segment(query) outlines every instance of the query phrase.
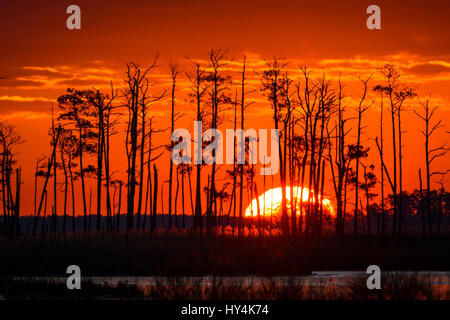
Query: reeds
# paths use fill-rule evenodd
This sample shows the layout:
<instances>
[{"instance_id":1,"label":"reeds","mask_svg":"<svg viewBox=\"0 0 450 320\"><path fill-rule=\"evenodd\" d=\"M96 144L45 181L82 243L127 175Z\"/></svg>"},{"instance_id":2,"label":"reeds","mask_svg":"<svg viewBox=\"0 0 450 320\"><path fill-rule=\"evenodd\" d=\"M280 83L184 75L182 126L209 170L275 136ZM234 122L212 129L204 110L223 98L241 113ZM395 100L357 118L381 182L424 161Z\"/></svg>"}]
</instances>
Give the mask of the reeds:
<instances>
[{"instance_id":1,"label":"reeds","mask_svg":"<svg viewBox=\"0 0 450 320\"><path fill-rule=\"evenodd\" d=\"M433 277L421 274L392 272L382 275L382 288L378 290L368 290L366 284L366 278L357 276L344 283L323 280L313 281L307 277L192 277L161 277L150 283L140 283L121 281L116 283L104 281L100 283L90 280L82 282L82 290L67 290L66 285L63 281L36 279L0 279L0 295L5 299L92 299L168 300L374 300L427 300L446 299L450 298L448 285L440 286L433 282Z\"/></svg>"}]
</instances>

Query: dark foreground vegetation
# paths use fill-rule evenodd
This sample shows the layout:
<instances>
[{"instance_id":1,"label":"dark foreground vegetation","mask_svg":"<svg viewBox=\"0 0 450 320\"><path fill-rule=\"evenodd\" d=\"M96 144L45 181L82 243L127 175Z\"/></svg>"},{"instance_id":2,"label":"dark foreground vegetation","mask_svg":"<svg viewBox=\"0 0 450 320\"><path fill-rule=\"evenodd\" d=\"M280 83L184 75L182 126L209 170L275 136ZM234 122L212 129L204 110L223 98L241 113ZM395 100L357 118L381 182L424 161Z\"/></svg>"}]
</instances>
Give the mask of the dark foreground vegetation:
<instances>
[{"instance_id":1,"label":"dark foreground vegetation","mask_svg":"<svg viewBox=\"0 0 450 320\"><path fill-rule=\"evenodd\" d=\"M368 299L383 300L427 300L450 299L449 287L436 286L431 283L428 278L414 273L406 275L393 273L382 277L382 290L367 290L365 277L356 278L341 285L322 283L313 285L304 278L290 277L281 282L269 276L257 283L248 283L240 279L233 279L213 278L212 284L205 286L200 279L188 282L179 277L170 277L164 278L150 286L142 286L120 282L116 284L102 283L95 283L91 281L82 281L82 290L67 290L65 283L49 280L0 279L0 294L2 299L38 299L42 300L55 299L59 300L110 299L153 300L264 300L317 300L321 299L332 300L364 300Z\"/></svg>"},{"instance_id":2,"label":"dark foreground vegetation","mask_svg":"<svg viewBox=\"0 0 450 320\"><path fill-rule=\"evenodd\" d=\"M69 236L38 237L32 240L26 237L2 238L0 242L0 276L31 276L38 275L65 276L66 267L73 264L79 265L84 276L133 275L183 276L204 275L307 275L313 270L364 270L370 265L375 264L380 266L382 270L450 270L450 238L446 237L424 239L420 236L403 237L401 241L396 237L385 237L381 239L360 236L356 239L352 237L337 238L333 236L324 236L321 240L291 239L280 236L253 237L249 236L240 238L222 235L200 237L189 232L170 233L162 230L151 238L149 233L94 233L85 235Z\"/></svg>"},{"instance_id":3,"label":"dark foreground vegetation","mask_svg":"<svg viewBox=\"0 0 450 320\"><path fill-rule=\"evenodd\" d=\"M2 299L24 300L33 299L45 300L52 299L64 300L71 299L82 300L126 298L129 299L142 299L144 296L141 290L135 286L120 283L114 286L105 283L100 285L95 284L91 281L83 281L82 286L82 290L75 290L71 291L67 289L65 282L59 282L52 280L26 280L22 279L18 280L9 278L0 278L0 294Z\"/></svg>"}]
</instances>

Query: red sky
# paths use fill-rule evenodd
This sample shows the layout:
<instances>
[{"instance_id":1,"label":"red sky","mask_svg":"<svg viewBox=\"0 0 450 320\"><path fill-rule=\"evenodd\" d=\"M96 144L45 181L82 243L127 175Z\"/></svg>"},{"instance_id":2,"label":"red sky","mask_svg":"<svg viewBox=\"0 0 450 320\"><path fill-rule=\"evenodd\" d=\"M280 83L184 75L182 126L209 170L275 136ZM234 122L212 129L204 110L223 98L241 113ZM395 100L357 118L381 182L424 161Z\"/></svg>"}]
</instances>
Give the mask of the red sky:
<instances>
[{"instance_id":1,"label":"red sky","mask_svg":"<svg viewBox=\"0 0 450 320\"><path fill-rule=\"evenodd\" d=\"M319 72L324 68L334 82L340 73L347 84L348 103L359 97L358 75L365 77L373 73L372 86L381 80L376 68L388 63L396 65L402 74L402 80L409 85L416 87L420 97L430 94L432 102L441 108L436 117L443 118L448 130L450 111L450 2L446 1L275 1L185 1L30 1L19 0L0 2L0 75L8 77L0 82L0 117L13 123L26 141L19 149L18 158L23 169L23 213L32 209L33 173L36 157L50 153L47 132L50 122L49 110L52 102L69 87L86 88L94 87L103 88L112 80L117 87L121 87L126 62L132 61L145 65L150 64L156 54L160 54L159 67L152 76L152 80L159 83L156 92L167 83L168 61L177 61L183 71L189 71L186 58L205 59L210 48L225 48L229 50L229 73L238 74L244 53L249 57L249 84L257 88L260 83L255 72L263 66L263 60L278 54L287 58L291 75L298 76L298 66L305 64ZM404 115L405 123L405 186L409 191L418 186L417 169L423 165L423 139L419 132L422 124L411 110L419 105L417 100L410 103ZM269 106L261 95L255 94L251 98L256 102L248 112L248 126L273 128ZM379 167L373 139L378 132L378 109L374 106L366 116L363 142L372 148L369 161ZM193 116L184 96L186 77L180 74L177 108L186 115L177 126L191 128ZM80 5L82 18L82 30L69 32L66 27L66 7L72 4ZM376 4L381 8L382 30L367 30L365 22L367 5ZM123 137L117 136L115 143L117 155L113 164L118 171L125 171ZM166 126L169 105L165 102L153 108L160 126ZM448 168L450 157L446 156L435 163L437 169ZM444 129L433 142L435 147L449 138ZM162 177L167 176L165 165L161 165ZM376 99L371 94L369 101Z\"/></svg>"}]
</instances>

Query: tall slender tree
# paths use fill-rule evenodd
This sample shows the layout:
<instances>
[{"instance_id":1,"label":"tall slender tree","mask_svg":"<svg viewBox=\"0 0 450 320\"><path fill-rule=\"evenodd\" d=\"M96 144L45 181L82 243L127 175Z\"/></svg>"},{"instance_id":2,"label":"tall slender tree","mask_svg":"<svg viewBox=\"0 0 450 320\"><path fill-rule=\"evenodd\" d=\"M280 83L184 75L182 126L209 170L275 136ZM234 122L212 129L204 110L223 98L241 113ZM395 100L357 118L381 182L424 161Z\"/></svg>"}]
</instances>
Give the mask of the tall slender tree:
<instances>
[{"instance_id":1,"label":"tall slender tree","mask_svg":"<svg viewBox=\"0 0 450 320\"><path fill-rule=\"evenodd\" d=\"M156 67L157 59L157 55L152 64L148 67L144 69L133 63L127 64L127 70L125 78L126 88L124 94L126 101L125 105L128 112L128 119L125 146L126 144L127 162L128 167L127 174L127 233L133 230L135 202L137 179L136 180L137 166L137 155L139 132L139 116L143 103L146 99L146 88L148 84L147 79L148 74Z\"/></svg>"},{"instance_id":2,"label":"tall slender tree","mask_svg":"<svg viewBox=\"0 0 450 320\"><path fill-rule=\"evenodd\" d=\"M209 91L207 91L209 98L209 104L211 108L210 115L211 113L210 129L215 130L217 129L221 122L220 113L225 106L231 103L228 91L228 85L230 81L230 77L223 74L222 70L226 64L226 57L227 51L218 49L216 50L212 49L209 54L209 60L211 71L206 74L205 80L209 85ZM206 228L208 233L211 229L211 227L217 224L216 218L218 209L217 204L216 175L216 161L213 161L211 168L211 179L209 193L209 200L207 203L206 220ZM217 137L213 136L211 142L211 143L216 142ZM212 157L216 158L216 149L212 153Z\"/></svg>"},{"instance_id":3,"label":"tall slender tree","mask_svg":"<svg viewBox=\"0 0 450 320\"><path fill-rule=\"evenodd\" d=\"M412 98L416 95L413 89L400 83L399 79L400 75L393 65L388 64L379 69L385 79L385 83L375 86L374 90L382 93L388 98L391 116L392 128L393 167L392 175L393 207L393 220L392 233L396 234L398 227L398 232L401 236L402 224L406 224L405 223L402 217L401 196L402 188L402 151L401 140L402 136L401 121L401 111L405 101ZM385 170L386 175L390 174ZM396 125L396 116L398 121ZM397 190L399 186L401 190ZM387 169L385 165L382 166ZM398 135L398 142L397 139L397 133ZM397 156L397 150L398 152L398 159Z\"/></svg>"},{"instance_id":4,"label":"tall slender tree","mask_svg":"<svg viewBox=\"0 0 450 320\"><path fill-rule=\"evenodd\" d=\"M178 68L176 64L172 63L171 62L170 67L172 84L171 91L171 136L175 129L175 123L177 115L175 111L175 102L176 82L178 74ZM173 163L171 157L169 157L169 188L168 195L169 199L168 203L169 209L169 228L173 227L172 226L172 197ZM174 146L174 142L171 138L170 146L169 148L171 153ZM178 173L177 176L178 178ZM176 202L175 205L176 207Z\"/></svg>"},{"instance_id":5,"label":"tall slender tree","mask_svg":"<svg viewBox=\"0 0 450 320\"><path fill-rule=\"evenodd\" d=\"M355 237L358 232L358 216L359 194L359 167L361 155L360 153L361 145L362 118L364 113L368 110L369 106L364 104L366 99L368 83L371 77L364 79L359 78L363 86L363 90L358 106L358 114L357 137L356 147L355 162L356 160L355 167L355 179L356 177L355 186L355 203L354 216L353 221L354 225L353 232Z\"/></svg>"},{"instance_id":6,"label":"tall slender tree","mask_svg":"<svg viewBox=\"0 0 450 320\"><path fill-rule=\"evenodd\" d=\"M282 59L274 57L273 62L267 62L267 68L262 75L262 86L261 90L265 93L273 110L273 115L275 130L280 131L280 124L283 114L283 91L285 84L284 74L287 63ZM287 209L286 180L286 172L283 159L282 142L279 138L278 149L278 154L280 166L279 170L280 176L282 199L281 224L282 233L285 235L289 235L289 225ZM287 132L285 127L283 132ZM286 134L284 138L286 140Z\"/></svg>"},{"instance_id":7,"label":"tall slender tree","mask_svg":"<svg viewBox=\"0 0 450 320\"><path fill-rule=\"evenodd\" d=\"M442 119L433 122L435 113L438 109L438 106L430 107L430 101L428 97L424 102L421 102L422 109L422 113L419 113L419 111L413 110L418 117L424 121L425 127L421 132L425 139L424 145L425 157L426 179L426 209L428 221L428 231L430 236L433 233L432 224L431 195L431 178L436 175L444 175L450 171L450 170L439 170L433 171L431 168L432 163L437 159L444 156L450 150L446 143L443 143L434 148L430 148L430 141L433 136L438 130L443 128Z\"/></svg>"},{"instance_id":8,"label":"tall slender tree","mask_svg":"<svg viewBox=\"0 0 450 320\"><path fill-rule=\"evenodd\" d=\"M199 63L193 62L194 70L190 73L186 73L190 83L190 88L191 92L190 96L191 102L196 103L196 121L200 123L204 118L204 111L202 106L204 97L207 90L206 80L205 82L206 73L205 72ZM195 134L199 140L193 142L197 145L195 157L197 159L196 164L196 183L195 202L194 225L194 229L199 231L201 235L203 227L202 219L201 184L201 180L202 154L203 146L201 142L203 133L201 128L198 126L198 130Z\"/></svg>"},{"instance_id":9,"label":"tall slender tree","mask_svg":"<svg viewBox=\"0 0 450 320\"><path fill-rule=\"evenodd\" d=\"M58 121L64 125L65 127L70 126L76 129L78 138L79 175L81 180L84 220L83 229L86 234L87 230L87 212L86 189L85 179L86 169L84 161L85 153L90 154L95 152L94 142L95 136L93 133L93 125L91 121L91 116L92 108L90 97L92 95L92 91L88 90L78 90L70 88L66 92L66 93L58 98L59 107L62 111L58 117Z\"/></svg>"}]
</instances>

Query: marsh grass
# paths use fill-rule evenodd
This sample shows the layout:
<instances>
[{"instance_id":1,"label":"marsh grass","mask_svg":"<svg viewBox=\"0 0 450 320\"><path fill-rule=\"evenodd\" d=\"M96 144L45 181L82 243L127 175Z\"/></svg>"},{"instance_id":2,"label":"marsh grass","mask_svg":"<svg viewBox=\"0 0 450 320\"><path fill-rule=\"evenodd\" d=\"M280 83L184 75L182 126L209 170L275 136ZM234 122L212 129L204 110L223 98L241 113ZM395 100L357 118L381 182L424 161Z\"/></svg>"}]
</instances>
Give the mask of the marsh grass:
<instances>
[{"instance_id":1,"label":"marsh grass","mask_svg":"<svg viewBox=\"0 0 450 320\"><path fill-rule=\"evenodd\" d=\"M136 286L121 282L114 285L104 283L99 285L91 281L82 281L81 286L81 290L68 290L65 282L50 280L44 280L16 279L0 278L0 294L3 299L12 300L94 300L117 299L145 299L143 291Z\"/></svg>"},{"instance_id":2,"label":"marsh grass","mask_svg":"<svg viewBox=\"0 0 450 320\"><path fill-rule=\"evenodd\" d=\"M382 290L368 290L366 284L366 277L356 277L343 284L323 280L312 282L306 277L263 277L255 281L250 278L214 277L207 280L201 277L188 278L182 277L161 277L150 285L121 282L113 284L109 282L96 283L92 281L82 281L82 290L68 290L64 282L51 280L7 279L0 279L0 295L7 299L57 299L94 300L101 299L154 300L426 300L449 299L448 285L442 287L435 285L429 276L421 275L416 273L402 274L393 272L382 275Z\"/></svg>"},{"instance_id":3,"label":"marsh grass","mask_svg":"<svg viewBox=\"0 0 450 320\"><path fill-rule=\"evenodd\" d=\"M357 300L433 300L448 299L449 297L448 287L442 287L432 284L433 280L431 276L412 272L408 274L400 274L397 272L391 272L387 273L382 273L381 280L381 290L369 290L366 285L366 278L356 278L350 281L347 291L348 293L348 299Z\"/></svg>"}]
</instances>

